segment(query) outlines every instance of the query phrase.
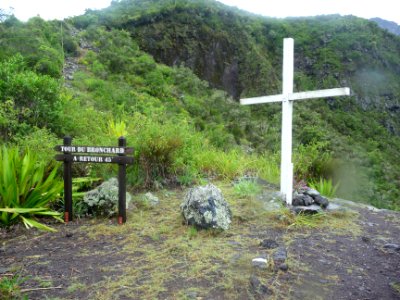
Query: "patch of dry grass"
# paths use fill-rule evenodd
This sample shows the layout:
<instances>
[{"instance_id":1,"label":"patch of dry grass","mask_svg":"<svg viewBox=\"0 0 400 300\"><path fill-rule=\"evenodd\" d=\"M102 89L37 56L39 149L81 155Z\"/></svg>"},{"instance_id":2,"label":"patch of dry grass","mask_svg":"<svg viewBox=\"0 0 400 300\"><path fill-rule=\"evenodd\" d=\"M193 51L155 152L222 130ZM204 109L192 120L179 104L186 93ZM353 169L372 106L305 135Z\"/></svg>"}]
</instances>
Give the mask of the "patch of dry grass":
<instances>
[{"instance_id":1,"label":"patch of dry grass","mask_svg":"<svg viewBox=\"0 0 400 300\"><path fill-rule=\"evenodd\" d=\"M127 223L121 226L115 225L108 225L106 221L86 229L90 239L103 239L115 241L118 237L123 236L123 247L118 254L127 257L121 267L123 275L107 278L91 287L96 292L90 296L96 299L116 299L124 297L139 299L187 299L193 296L206 298L211 295L225 299L251 299L255 296L249 291L249 278L257 273L273 293L270 299L287 298L290 292L290 288L283 288L286 283L281 279L282 273L273 270L273 266L264 270L255 270L250 263L253 258L263 254L271 255L271 251L262 250L259 246L260 238L265 232L278 231L281 240L288 246L296 234L302 234L306 231L330 229L338 233L342 231L357 233L357 227L354 222L356 215L344 213L319 214L314 216L294 215L286 208L271 212L265 211L262 204L254 195L237 197L231 184L225 183L218 183L233 212L233 221L229 230L225 232L210 230L201 230L185 225L179 210L179 206L184 196L184 191L178 190L171 192L158 192L160 204L154 208L138 209L129 212ZM293 272L304 271L303 265L292 263Z\"/></svg>"}]
</instances>

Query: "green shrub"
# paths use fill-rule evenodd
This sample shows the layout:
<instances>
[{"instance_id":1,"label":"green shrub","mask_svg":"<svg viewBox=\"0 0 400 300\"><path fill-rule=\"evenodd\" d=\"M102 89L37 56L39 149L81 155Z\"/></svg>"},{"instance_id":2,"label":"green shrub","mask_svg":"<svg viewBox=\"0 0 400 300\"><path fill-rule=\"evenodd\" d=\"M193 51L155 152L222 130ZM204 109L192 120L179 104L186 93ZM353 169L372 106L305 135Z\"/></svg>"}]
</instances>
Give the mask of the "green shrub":
<instances>
[{"instance_id":1,"label":"green shrub","mask_svg":"<svg viewBox=\"0 0 400 300\"><path fill-rule=\"evenodd\" d=\"M21 55L16 55L5 61L0 63L0 78L3 78L0 82L0 101L9 100L13 102L16 115L19 123L26 123L32 126L47 127L54 130L58 130L60 125L59 118L62 109L61 102L59 95L60 87L59 82L52 78L46 75L39 75L34 72L26 70L25 62Z\"/></svg>"},{"instance_id":2,"label":"green shrub","mask_svg":"<svg viewBox=\"0 0 400 300\"><path fill-rule=\"evenodd\" d=\"M6 148L4 145L0 152L0 223L7 226L21 220L27 228L34 227L44 230L48 230L55 231L51 228L38 222L35 217L40 216L51 216L61 221L59 212L49 210L49 203L59 197L63 187L63 182L56 177L57 168L54 168L47 173L44 164L37 162L37 156L28 150L22 155L17 148Z\"/></svg>"},{"instance_id":3,"label":"green shrub","mask_svg":"<svg viewBox=\"0 0 400 300\"><path fill-rule=\"evenodd\" d=\"M4 277L0 279L0 299L8 300L17 299L28 299L27 296L22 296L21 289L21 284L29 278L27 278L21 277L21 276L17 274L11 277L5 276Z\"/></svg>"},{"instance_id":4,"label":"green shrub","mask_svg":"<svg viewBox=\"0 0 400 300\"><path fill-rule=\"evenodd\" d=\"M261 192L261 187L254 180L246 179L242 179L234 185L234 190L235 194L239 197L253 197Z\"/></svg>"},{"instance_id":5,"label":"green shrub","mask_svg":"<svg viewBox=\"0 0 400 300\"><path fill-rule=\"evenodd\" d=\"M54 156L55 152L54 150L54 146L62 142L56 135L46 128L37 128L35 127L29 131L26 135L20 135L22 134L15 135L12 141L14 143L21 149L29 149L29 151L35 153L38 160L39 160L46 165L54 161Z\"/></svg>"},{"instance_id":6,"label":"green shrub","mask_svg":"<svg viewBox=\"0 0 400 300\"><path fill-rule=\"evenodd\" d=\"M308 178L318 178L325 174L327 170L328 170L332 163L332 157L331 153L328 148L328 144L325 142L314 142L307 145L300 144L294 152L294 174L298 180L305 180Z\"/></svg>"},{"instance_id":7,"label":"green shrub","mask_svg":"<svg viewBox=\"0 0 400 300\"><path fill-rule=\"evenodd\" d=\"M133 122L134 133L130 134L134 141L135 155L139 165L138 173L135 177L143 176L143 185L148 187L153 185L155 182L159 182L163 179L172 179L179 175L183 182L187 182L188 178L194 176L193 168L195 152L200 151L202 146L201 141L190 125L183 120L176 119L172 121L158 121L140 114L135 114Z\"/></svg>"}]
</instances>

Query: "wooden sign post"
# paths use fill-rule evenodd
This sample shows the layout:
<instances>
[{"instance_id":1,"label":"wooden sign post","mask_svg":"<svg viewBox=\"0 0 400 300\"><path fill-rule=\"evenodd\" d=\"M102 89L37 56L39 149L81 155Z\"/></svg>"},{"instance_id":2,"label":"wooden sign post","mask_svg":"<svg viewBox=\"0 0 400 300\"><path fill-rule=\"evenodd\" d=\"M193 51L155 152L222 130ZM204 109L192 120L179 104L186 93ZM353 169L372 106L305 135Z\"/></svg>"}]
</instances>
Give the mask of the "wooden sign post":
<instances>
[{"instance_id":1,"label":"wooden sign post","mask_svg":"<svg viewBox=\"0 0 400 300\"><path fill-rule=\"evenodd\" d=\"M108 146L72 146L72 138L66 135L63 140L63 145L56 145L55 150L64 153L55 155L55 160L64 162L64 219L66 223L72 220L73 213L72 198L72 163L115 163L119 165L118 180L119 191L118 210L118 223L122 224L126 222L126 164L133 164L133 157L126 155L133 153L133 148L126 147L126 140L123 136L118 139L118 147Z\"/></svg>"}]
</instances>

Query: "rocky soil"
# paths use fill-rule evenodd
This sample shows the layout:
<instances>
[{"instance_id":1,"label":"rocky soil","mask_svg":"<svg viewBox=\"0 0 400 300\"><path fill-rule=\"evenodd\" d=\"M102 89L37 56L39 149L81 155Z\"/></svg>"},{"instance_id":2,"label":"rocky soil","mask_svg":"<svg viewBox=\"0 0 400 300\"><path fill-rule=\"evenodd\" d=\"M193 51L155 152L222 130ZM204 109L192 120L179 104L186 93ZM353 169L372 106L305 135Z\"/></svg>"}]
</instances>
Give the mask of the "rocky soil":
<instances>
[{"instance_id":1,"label":"rocky soil","mask_svg":"<svg viewBox=\"0 0 400 300\"><path fill-rule=\"evenodd\" d=\"M161 202L153 207L137 207L128 213L128 223L119 227L113 219L83 219L67 224L54 225L59 231L55 233L44 233L26 229L16 226L10 230L0 229L0 280L18 275L26 280L20 284L22 294L31 299L372 299L400 299L400 226L399 213L376 209L347 201L333 200L344 212L333 212L337 216L317 215L316 219L295 219L289 212L282 209L271 212L271 198L267 192L256 199L251 198L235 199L229 188L223 187L224 195L232 207L233 220L230 228L226 231L197 230L184 224L178 208L185 191L163 191L156 193ZM263 258L266 264L256 264L254 258Z\"/></svg>"}]
</instances>

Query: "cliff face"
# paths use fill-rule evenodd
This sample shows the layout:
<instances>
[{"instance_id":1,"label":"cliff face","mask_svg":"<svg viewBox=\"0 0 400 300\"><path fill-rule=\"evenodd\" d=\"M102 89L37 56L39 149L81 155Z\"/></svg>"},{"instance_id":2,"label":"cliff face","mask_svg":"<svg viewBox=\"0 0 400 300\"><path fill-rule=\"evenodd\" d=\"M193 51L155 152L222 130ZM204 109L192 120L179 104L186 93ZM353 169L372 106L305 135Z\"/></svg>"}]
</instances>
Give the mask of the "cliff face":
<instances>
[{"instance_id":1,"label":"cliff face","mask_svg":"<svg viewBox=\"0 0 400 300\"><path fill-rule=\"evenodd\" d=\"M119 28L128 31L138 43L140 48L153 55L156 61L172 66L184 65L192 69L194 73L213 87L225 90L236 100L242 97L279 93L281 85L282 53L282 40L286 37L295 38L295 90L299 91L346 86L350 86L352 90L352 107L360 110L379 113L378 122L392 134L400 136L400 38L381 28L374 22L352 16L343 16L336 15L302 18L275 19L253 15L211 0L192 1L184 0L158 0L148 1L124 0L115 2L107 9L100 11L88 11L84 17L88 23L80 22L81 26L93 25L93 21L110 28ZM330 103L332 108L342 110L347 108L338 105L334 99ZM74 22L79 25L79 17Z\"/></svg>"},{"instance_id":2,"label":"cliff face","mask_svg":"<svg viewBox=\"0 0 400 300\"><path fill-rule=\"evenodd\" d=\"M162 14L149 18L144 16L132 21L128 21L120 26L131 33L138 41L142 49L150 53L160 62L170 65L184 65L192 69L198 76L207 81L214 87L223 89L236 99L245 94L276 89L280 70L273 69L267 53L257 45L251 35L246 29L245 24L248 20L230 11L214 9L204 10L200 8L184 7L166 11Z\"/></svg>"},{"instance_id":3,"label":"cliff face","mask_svg":"<svg viewBox=\"0 0 400 300\"><path fill-rule=\"evenodd\" d=\"M147 6L137 1L122 1L114 4L107 10L101 12L99 18L106 26L124 28L138 41L141 48L154 56L157 61L171 66L184 65L190 68L201 78L207 81L214 87L223 89L236 99L243 97L275 93L281 92L282 39L286 37L293 37L295 41L295 91L308 90L320 88L329 88L346 85L352 88L355 103L361 110L382 112L384 116L381 121L392 134L400 135L400 120L399 110L400 104L400 39L379 27L373 22L352 16L343 17L336 15L307 18L292 18L281 20L256 16L223 5L213 1L150 1ZM126 18L120 17L123 10Z\"/></svg>"}]
</instances>

